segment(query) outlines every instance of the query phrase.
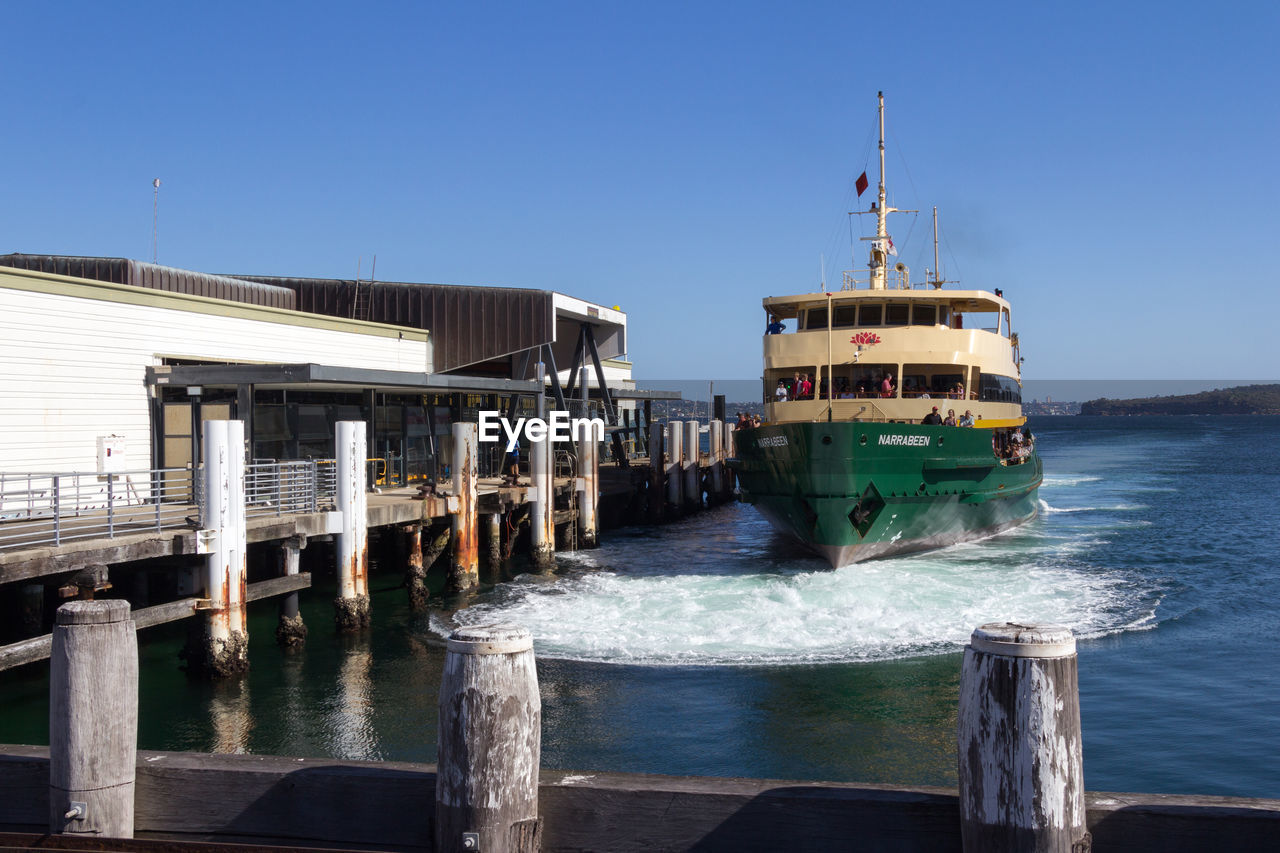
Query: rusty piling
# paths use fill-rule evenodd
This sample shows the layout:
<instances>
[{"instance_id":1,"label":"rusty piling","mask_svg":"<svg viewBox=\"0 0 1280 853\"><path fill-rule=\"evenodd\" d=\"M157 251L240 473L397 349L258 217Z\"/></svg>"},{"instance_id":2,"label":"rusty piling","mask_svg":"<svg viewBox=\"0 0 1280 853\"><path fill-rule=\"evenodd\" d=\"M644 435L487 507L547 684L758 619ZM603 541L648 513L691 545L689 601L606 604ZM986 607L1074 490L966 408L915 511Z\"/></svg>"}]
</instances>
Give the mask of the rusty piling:
<instances>
[{"instance_id":1,"label":"rusty piling","mask_svg":"<svg viewBox=\"0 0 1280 853\"><path fill-rule=\"evenodd\" d=\"M448 585L451 590L460 591L478 587L478 539L477 448L478 428L476 423L454 423L452 427L453 435L453 450L452 461L453 483L451 503L453 543L453 553Z\"/></svg>"},{"instance_id":2,"label":"rusty piling","mask_svg":"<svg viewBox=\"0 0 1280 853\"><path fill-rule=\"evenodd\" d=\"M338 632L352 632L368 626L370 619L370 601L368 593L367 484L367 455L366 424L362 421L339 421L337 425L337 457L336 464L338 508L342 515L342 528L337 537L337 553L338 597L335 601L335 621Z\"/></svg>"}]
</instances>

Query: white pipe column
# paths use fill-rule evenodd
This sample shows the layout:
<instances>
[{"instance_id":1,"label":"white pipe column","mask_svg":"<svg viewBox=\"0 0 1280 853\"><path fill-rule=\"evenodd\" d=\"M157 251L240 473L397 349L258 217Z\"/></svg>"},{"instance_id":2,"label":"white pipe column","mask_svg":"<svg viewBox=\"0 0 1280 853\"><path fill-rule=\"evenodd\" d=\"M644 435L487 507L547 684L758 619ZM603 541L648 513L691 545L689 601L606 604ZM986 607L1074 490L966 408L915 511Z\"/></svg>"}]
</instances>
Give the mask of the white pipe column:
<instances>
[{"instance_id":1,"label":"white pipe column","mask_svg":"<svg viewBox=\"0 0 1280 853\"><path fill-rule=\"evenodd\" d=\"M530 442L530 453L532 482L530 502L532 559L537 568L547 568L554 565L555 533L553 518L554 504L554 487L550 441Z\"/></svg>"},{"instance_id":2,"label":"white pipe column","mask_svg":"<svg viewBox=\"0 0 1280 853\"><path fill-rule=\"evenodd\" d=\"M454 423L452 427L453 441L452 465L453 495L457 501L456 511L452 514L453 555L449 583L450 590L458 591L467 590L478 586L478 499L477 484L478 470L477 449L478 425L474 423Z\"/></svg>"},{"instance_id":3,"label":"white pipe column","mask_svg":"<svg viewBox=\"0 0 1280 853\"><path fill-rule=\"evenodd\" d=\"M724 446L724 456L725 460L736 458L736 434L737 428L735 424L726 424L723 434ZM726 464L725 476L726 480L726 491L731 496L734 489L735 473L734 469Z\"/></svg>"},{"instance_id":4,"label":"white pipe column","mask_svg":"<svg viewBox=\"0 0 1280 853\"><path fill-rule=\"evenodd\" d=\"M597 521L599 494L599 447L588 427L587 434L579 446L578 463L579 473L577 486L580 494L578 502L579 509L578 524L583 548L593 548L598 546Z\"/></svg>"},{"instance_id":5,"label":"white pipe column","mask_svg":"<svg viewBox=\"0 0 1280 853\"><path fill-rule=\"evenodd\" d=\"M723 500L725 491L723 474L724 466L723 438L724 426L723 422L714 418L710 423L709 432L711 491L715 503Z\"/></svg>"},{"instance_id":6,"label":"white pipe column","mask_svg":"<svg viewBox=\"0 0 1280 853\"><path fill-rule=\"evenodd\" d=\"M684 497L688 508L694 510L701 509L702 503L702 493L700 473L699 422L694 420L685 423L686 433L684 451Z\"/></svg>"},{"instance_id":7,"label":"white pipe column","mask_svg":"<svg viewBox=\"0 0 1280 853\"><path fill-rule=\"evenodd\" d=\"M202 534L208 536L209 548L204 579L205 596L208 600L203 649L197 661L192 661L194 668L215 676L225 676L248 670L247 643L247 625L245 605L247 578L246 563L244 425L242 421L203 421L204 489L200 510Z\"/></svg>"},{"instance_id":8,"label":"white pipe column","mask_svg":"<svg viewBox=\"0 0 1280 853\"><path fill-rule=\"evenodd\" d=\"M340 633L366 628L370 621L370 601L368 593L367 488L367 456L366 425L364 421L341 421L336 423L337 445L336 450L337 504L342 516L342 529L337 538L337 553L338 597L335 601L335 622Z\"/></svg>"},{"instance_id":9,"label":"white pipe column","mask_svg":"<svg viewBox=\"0 0 1280 853\"><path fill-rule=\"evenodd\" d=\"M674 513L681 513L685 510L682 497L684 479L683 472L683 450L684 424L680 421L670 421L667 425L667 433L666 440L667 500Z\"/></svg>"},{"instance_id":10,"label":"white pipe column","mask_svg":"<svg viewBox=\"0 0 1280 853\"><path fill-rule=\"evenodd\" d=\"M649 521L658 522L663 516L663 485L665 469L663 462L663 428L662 424L648 423L649 435L648 452L649 462Z\"/></svg>"}]
</instances>

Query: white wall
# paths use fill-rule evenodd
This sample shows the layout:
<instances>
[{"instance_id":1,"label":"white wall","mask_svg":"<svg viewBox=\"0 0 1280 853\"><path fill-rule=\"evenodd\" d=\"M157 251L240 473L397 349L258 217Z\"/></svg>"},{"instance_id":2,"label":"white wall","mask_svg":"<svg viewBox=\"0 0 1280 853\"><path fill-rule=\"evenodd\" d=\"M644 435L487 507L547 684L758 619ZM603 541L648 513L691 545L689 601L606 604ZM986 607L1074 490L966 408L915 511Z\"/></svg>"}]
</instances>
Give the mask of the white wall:
<instances>
[{"instance_id":1,"label":"white wall","mask_svg":"<svg viewBox=\"0 0 1280 853\"><path fill-rule=\"evenodd\" d=\"M347 367L414 371L428 368L431 348L423 332L406 331L403 340L381 327L179 295L16 270L0 270L0 472L96 471L96 438L115 433L126 438L126 466L130 471L150 468L150 411L144 371L168 356L207 360L276 363L313 363ZM339 330L339 325L365 329L361 332Z\"/></svg>"}]
</instances>

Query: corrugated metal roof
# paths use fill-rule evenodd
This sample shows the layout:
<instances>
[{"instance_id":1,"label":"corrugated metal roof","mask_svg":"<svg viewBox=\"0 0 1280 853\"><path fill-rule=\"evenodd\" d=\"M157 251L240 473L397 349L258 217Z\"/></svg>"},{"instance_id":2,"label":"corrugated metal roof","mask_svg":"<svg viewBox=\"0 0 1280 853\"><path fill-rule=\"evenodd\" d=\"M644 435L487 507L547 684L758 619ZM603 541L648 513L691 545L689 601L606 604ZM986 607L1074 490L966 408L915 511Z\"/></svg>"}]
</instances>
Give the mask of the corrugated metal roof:
<instances>
[{"instance_id":1,"label":"corrugated metal roof","mask_svg":"<svg viewBox=\"0 0 1280 853\"><path fill-rule=\"evenodd\" d=\"M292 310L296 309L296 294L291 289L243 279L201 273L122 258L40 255L14 253L0 256L0 265L21 269L225 300L247 304Z\"/></svg>"},{"instance_id":2,"label":"corrugated metal roof","mask_svg":"<svg viewBox=\"0 0 1280 853\"><path fill-rule=\"evenodd\" d=\"M443 372L508 356L554 340L555 321L552 292L543 290L395 282L290 278L236 275L235 278L291 289L296 293L298 310L429 330L432 334L434 369Z\"/></svg>"}]
</instances>

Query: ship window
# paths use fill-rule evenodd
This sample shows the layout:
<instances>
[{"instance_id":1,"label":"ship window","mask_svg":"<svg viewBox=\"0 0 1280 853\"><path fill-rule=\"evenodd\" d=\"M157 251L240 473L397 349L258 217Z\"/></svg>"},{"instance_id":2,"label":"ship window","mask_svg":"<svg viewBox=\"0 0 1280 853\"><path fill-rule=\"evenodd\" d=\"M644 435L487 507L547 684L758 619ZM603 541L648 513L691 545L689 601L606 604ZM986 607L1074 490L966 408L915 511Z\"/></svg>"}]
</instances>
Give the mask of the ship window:
<instances>
[{"instance_id":1,"label":"ship window","mask_svg":"<svg viewBox=\"0 0 1280 853\"><path fill-rule=\"evenodd\" d=\"M890 303L886 308L885 325L893 326L908 325L910 313L910 305L906 304L898 304Z\"/></svg>"},{"instance_id":2,"label":"ship window","mask_svg":"<svg viewBox=\"0 0 1280 853\"><path fill-rule=\"evenodd\" d=\"M806 323L805 327L807 330L822 329L827 329L827 310L825 307L817 309L809 309L806 313Z\"/></svg>"},{"instance_id":3,"label":"ship window","mask_svg":"<svg viewBox=\"0 0 1280 853\"><path fill-rule=\"evenodd\" d=\"M859 326L878 326L882 324L882 313L883 305L879 304L864 304L860 306L859 321Z\"/></svg>"},{"instance_id":4,"label":"ship window","mask_svg":"<svg viewBox=\"0 0 1280 853\"><path fill-rule=\"evenodd\" d=\"M886 373L894 374L893 387L898 389L897 364L881 364L859 363L834 366L834 380L835 398L840 399L861 399L880 398L882 394L882 384Z\"/></svg>"},{"instance_id":5,"label":"ship window","mask_svg":"<svg viewBox=\"0 0 1280 853\"><path fill-rule=\"evenodd\" d=\"M979 380L979 401L985 401L1021 404L1021 388L1016 379L995 374L982 373Z\"/></svg>"},{"instance_id":6,"label":"ship window","mask_svg":"<svg viewBox=\"0 0 1280 853\"><path fill-rule=\"evenodd\" d=\"M915 304L912 309L912 324L917 325L935 325L937 321L937 306L930 304Z\"/></svg>"},{"instance_id":7,"label":"ship window","mask_svg":"<svg viewBox=\"0 0 1280 853\"><path fill-rule=\"evenodd\" d=\"M950 324L950 313L949 306L945 305L940 305L938 308L938 313L937 324L948 325Z\"/></svg>"},{"instance_id":8,"label":"ship window","mask_svg":"<svg viewBox=\"0 0 1280 853\"><path fill-rule=\"evenodd\" d=\"M953 364L905 364L903 368L903 397L921 397L927 394L934 399L960 399L963 393L956 387L963 384L963 373L959 372L962 368Z\"/></svg>"},{"instance_id":9,"label":"ship window","mask_svg":"<svg viewBox=\"0 0 1280 853\"><path fill-rule=\"evenodd\" d=\"M835 305L832 326L839 328L851 327L857 325L857 306L853 304Z\"/></svg>"}]
</instances>

